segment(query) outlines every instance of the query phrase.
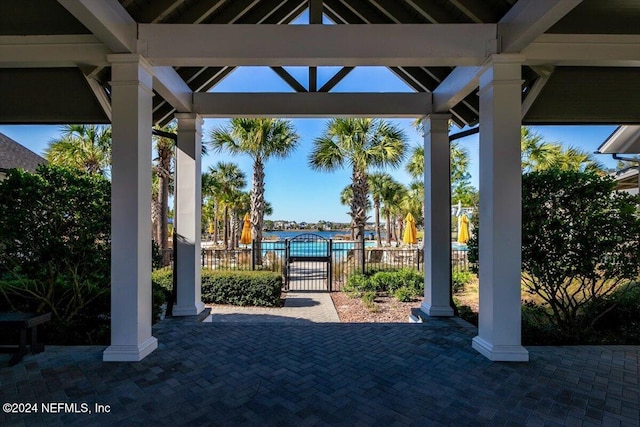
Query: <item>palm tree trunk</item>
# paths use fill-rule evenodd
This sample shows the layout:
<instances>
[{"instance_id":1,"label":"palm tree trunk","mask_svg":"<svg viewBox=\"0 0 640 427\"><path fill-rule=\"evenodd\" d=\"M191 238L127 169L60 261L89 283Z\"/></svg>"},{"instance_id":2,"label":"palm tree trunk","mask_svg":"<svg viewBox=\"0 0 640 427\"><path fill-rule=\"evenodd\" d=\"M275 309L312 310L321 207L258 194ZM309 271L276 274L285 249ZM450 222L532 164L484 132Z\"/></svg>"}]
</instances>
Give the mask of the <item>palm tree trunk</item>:
<instances>
[{"instance_id":1,"label":"palm tree trunk","mask_svg":"<svg viewBox=\"0 0 640 427\"><path fill-rule=\"evenodd\" d=\"M162 176L161 174L159 182L159 223L159 245L163 255L163 265L165 266L169 265L168 246L168 198L169 188L168 177Z\"/></svg>"},{"instance_id":2,"label":"palm tree trunk","mask_svg":"<svg viewBox=\"0 0 640 427\"><path fill-rule=\"evenodd\" d=\"M262 252L261 248L263 223L264 217L264 165L260 157L256 157L254 163L253 178L251 194L251 217L252 235L255 241L255 265L262 265Z\"/></svg>"},{"instance_id":3,"label":"palm tree trunk","mask_svg":"<svg viewBox=\"0 0 640 427\"><path fill-rule=\"evenodd\" d=\"M378 199L374 200L375 220L375 229L377 242L377 246L381 248L381 239L380 218L380 200Z\"/></svg>"},{"instance_id":4,"label":"palm tree trunk","mask_svg":"<svg viewBox=\"0 0 640 427\"><path fill-rule=\"evenodd\" d=\"M368 189L368 181L366 171L359 170L354 166L352 174L352 185L353 197L351 207L351 214L353 219L355 232L356 232L355 239L357 242L354 254L356 258L356 268L364 273L363 256L362 252L366 221L366 213Z\"/></svg>"},{"instance_id":5,"label":"palm tree trunk","mask_svg":"<svg viewBox=\"0 0 640 427\"><path fill-rule=\"evenodd\" d=\"M386 215L386 241L389 246L390 246L392 236L392 232L393 228L391 224L391 217L390 212L391 211L387 210Z\"/></svg>"},{"instance_id":6,"label":"palm tree trunk","mask_svg":"<svg viewBox=\"0 0 640 427\"><path fill-rule=\"evenodd\" d=\"M231 213L231 219L230 217L231 225L231 248L233 249L237 249L238 247L238 217L237 213L234 209Z\"/></svg>"},{"instance_id":7,"label":"palm tree trunk","mask_svg":"<svg viewBox=\"0 0 640 427\"><path fill-rule=\"evenodd\" d=\"M224 223L224 237L223 235L224 247L226 249L230 249L229 244L229 223L228 208L226 205L224 208L224 215L223 219Z\"/></svg>"},{"instance_id":8,"label":"palm tree trunk","mask_svg":"<svg viewBox=\"0 0 640 427\"><path fill-rule=\"evenodd\" d=\"M219 211L219 206L217 202L216 203L214 209L214 241L217 246L217 242L220 240L220 229L219 224L220 226Z\"/></svg>"}]
</instances>

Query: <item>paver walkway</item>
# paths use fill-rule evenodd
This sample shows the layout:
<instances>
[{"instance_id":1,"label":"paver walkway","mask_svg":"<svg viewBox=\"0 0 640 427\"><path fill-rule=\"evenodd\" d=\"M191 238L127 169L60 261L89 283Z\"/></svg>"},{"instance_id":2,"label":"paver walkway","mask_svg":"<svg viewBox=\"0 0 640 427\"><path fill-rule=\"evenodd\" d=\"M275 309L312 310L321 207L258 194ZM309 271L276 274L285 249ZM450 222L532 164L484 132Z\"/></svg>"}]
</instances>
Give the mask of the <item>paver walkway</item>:
<instances>
[{"instance_id":1,"label":"paver walkway","mask_svg":"<svg viewBox=\"0 0 640 427\"><path fill-rule=\"evenodd\" d=\"M325 292L302 292L288 291L286 297L285 303L283 307L270 308L266 307L250 307L212 306L212 320L214 322L233 322L270 323L277 322L281 323L340 322L337 312L329 293Z\"/></svg>"},{"instance_id":2,"label":"paver walkway","mask_svg":"<svg viewBox=\"0 0 640 427\"><path fill-rule=\"evenodd\" d=\"M638 374L640 346L587 347L530 347L531 363L492 363L470 348L475 331L452 319L430 319L421 324L261 323L196 323L164 321L154 327L154 333L161 347L139 363L105 363L101 361L103 347L75 348L50 347L42 354L26 356L22 363L11 368L0 368L0 402L66 402L110 405L109 414L0 414L0 425L197 425L272 425L276 426L339 425L385 426L402 425L429 426L636 426L640 424Z\"/></svg>"}]
</instances>

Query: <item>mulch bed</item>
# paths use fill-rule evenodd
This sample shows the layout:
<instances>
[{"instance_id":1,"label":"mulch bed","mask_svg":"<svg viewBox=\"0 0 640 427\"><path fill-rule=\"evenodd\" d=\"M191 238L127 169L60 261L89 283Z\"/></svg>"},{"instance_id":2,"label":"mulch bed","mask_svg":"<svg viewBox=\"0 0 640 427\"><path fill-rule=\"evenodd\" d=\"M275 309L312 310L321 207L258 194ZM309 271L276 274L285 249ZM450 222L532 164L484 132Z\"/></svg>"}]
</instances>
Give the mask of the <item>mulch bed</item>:
<instances>
[{"instance_id":1,"label":"mulch bed","mask_svg":"<svg viewBox=\"0 0 640 427\"><path fill-rule=\"evenodd\" d=\"M412 308L419 307L421 303L420 299L410 302L398 302L395 298L386 296L380 296L376 297L375 302L376 311L369 310L364 304L360 298L352 298L343 292L332 292L331 297L341 322L346 323L407 323Z\"/></svg>"}]
</instances>

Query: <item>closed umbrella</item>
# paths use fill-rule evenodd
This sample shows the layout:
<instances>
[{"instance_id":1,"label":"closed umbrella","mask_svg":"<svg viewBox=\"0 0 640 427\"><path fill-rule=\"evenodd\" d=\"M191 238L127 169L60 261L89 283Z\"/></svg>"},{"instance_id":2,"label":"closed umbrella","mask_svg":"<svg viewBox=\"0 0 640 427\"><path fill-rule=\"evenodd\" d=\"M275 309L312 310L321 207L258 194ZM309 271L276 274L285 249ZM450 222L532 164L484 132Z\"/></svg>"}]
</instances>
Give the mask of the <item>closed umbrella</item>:
<instances>
[{"instance_id":1,"label":"closed umbrella","mask_svg":"<svg viewBox=\"0 0 640 427\"><path fill-rule=\"evenodd\" d=\"M248 213L244 215L243 223L244 221L240 242L242 244L247 244L251 243L252 239L251 230L251 224L249 215Z\"/></svg>"},{"instance_id":2,"label":"closed umbrella","mask_svg":"<svg viewBox=\"0 0 640 427\"><path fill-rule=\"evenodd\" d=\"M405 229L403 235L403 242L406 244L417 244L417 231L416 227L415 220L411 213L408 213L405 219L405 225L406 223Z\"/></svg>"},{"instance_id":3,"label":"closed umbrella","mask_svg":"<svg viewBox=\"0 0 640 427\"><path fill-rule=\"evenodd\" d=\"M460 215L458 222L458 237L457 241L461 244L466 244L470 238L469 229L469 218L465 215Z\"/></svg>"},{"instance_id":4,"label":"closed umbrella","mask_svg":"<svg viewBox=\"0 0 640 427\"><path fill-rule=\"evenodd\" d=\"M214 227L213 223L209 223L208 232L209 234L213 234L214 232Z\"/></svg>"}]
</instances>

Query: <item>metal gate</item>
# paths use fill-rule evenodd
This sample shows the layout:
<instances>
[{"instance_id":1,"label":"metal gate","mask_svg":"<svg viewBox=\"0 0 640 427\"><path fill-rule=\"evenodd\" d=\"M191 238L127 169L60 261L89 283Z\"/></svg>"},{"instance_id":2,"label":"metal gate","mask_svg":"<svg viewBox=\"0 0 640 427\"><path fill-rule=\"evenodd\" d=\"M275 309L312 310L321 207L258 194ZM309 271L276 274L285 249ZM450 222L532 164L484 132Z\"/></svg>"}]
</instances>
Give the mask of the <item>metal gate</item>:
<instances>
[{"instance_id":1,"label":"metal gate","mask_svg":"<svg viewBox=\"0 0 640 427\"><path fill-rule=\"evenodd\" d=\"M332 244L331 240L315 234L308 233L297 236L291 239L286 239L285 266L285 289L296 291L332 291Z\"/></svg>"}]
</instances>

